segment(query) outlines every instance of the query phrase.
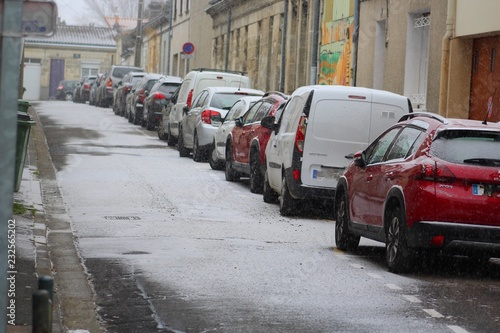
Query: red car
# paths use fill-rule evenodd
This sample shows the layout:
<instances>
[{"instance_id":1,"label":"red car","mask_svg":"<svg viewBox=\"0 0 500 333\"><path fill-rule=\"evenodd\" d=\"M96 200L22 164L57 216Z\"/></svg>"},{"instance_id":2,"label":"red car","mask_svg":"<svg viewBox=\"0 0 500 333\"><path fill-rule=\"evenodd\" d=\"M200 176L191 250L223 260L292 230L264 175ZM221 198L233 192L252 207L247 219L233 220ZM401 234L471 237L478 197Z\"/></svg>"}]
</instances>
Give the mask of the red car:
<instances>
[{"instance_id":1,"label":"red car","mask_svg":"<svg viewBox=\"0 0 500 333\"><path fill-rule=\"evenodd\" d=\"M268 92L258 101L242 116L234 120L235 124L227 140L226 149L225 179L229 181L237 181L243 175L250 176L250 190L254 193L262 193L264 181L265 155L265 150L271 134L271 130L262 126L260 121L267 116L276 116L279 109L281 112L288 98L288 96L278 92Z\"/></svg>"},{"instance_id":2,"label":"red car","mask_svg":"<svg viewBox=\"0 0 500 333\"><path fill-rule=\"evenodd\" d=\"M358 247L361 236L385 243L386 247L386 262L390 271L403 273L413 269L414 259L419 255L432 255L444 253L465 255L478 262L487 262L490 257L500 255L500 124L460 119L447 119L431 113L413 113L406 116L380 136L364 151L356 154L352 162L339 182L335 193L336 225L335 239L337 247L342 250L353 250Z\"/></svg>"}]
</instances>

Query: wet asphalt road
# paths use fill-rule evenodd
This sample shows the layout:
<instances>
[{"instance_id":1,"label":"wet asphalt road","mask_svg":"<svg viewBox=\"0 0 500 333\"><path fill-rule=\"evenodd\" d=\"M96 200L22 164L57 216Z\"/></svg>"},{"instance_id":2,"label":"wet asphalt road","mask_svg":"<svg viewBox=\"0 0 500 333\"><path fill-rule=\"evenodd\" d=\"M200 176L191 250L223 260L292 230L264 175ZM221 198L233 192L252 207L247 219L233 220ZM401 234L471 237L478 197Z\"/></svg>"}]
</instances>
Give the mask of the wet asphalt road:
<instances>
[{"instance_id":1,"label":"wet asphalt road","mask_svg":"<svg viewBox=\"0 0 500 333\"><path fill-rule=\"evenodd\" d=\"M156 133L131 124L108 109L60 101L34 103L46 136L67 213L70 217L78 251L89 275L103 327L110 332L454 332L500 332L500 261L492 260L485 266L474 266L463 258L442 257L414 274L401 276L389 273L384 265L382 244L362 239L359 251L354 254L343 253L334 249L334 222L314 209L296 218L280 217L277 206L264 203L261 196L250 192L246 181L231 183L225 181L223 172L211 170L207 163L197 163L188 158L180 158L177 151L158 139Z\"/></svg>"}]
</instances>

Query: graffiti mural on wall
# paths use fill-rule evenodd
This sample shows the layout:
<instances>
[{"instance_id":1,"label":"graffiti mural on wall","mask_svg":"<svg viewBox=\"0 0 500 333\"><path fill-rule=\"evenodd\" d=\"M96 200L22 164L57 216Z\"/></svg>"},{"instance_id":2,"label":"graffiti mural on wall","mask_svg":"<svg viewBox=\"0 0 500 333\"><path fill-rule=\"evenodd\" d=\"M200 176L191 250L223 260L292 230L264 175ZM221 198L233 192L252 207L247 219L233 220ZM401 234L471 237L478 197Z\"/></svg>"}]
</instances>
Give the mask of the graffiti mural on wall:
<instances>
[{"instance_id":1,"label":"graffiti mural on wall","mask_svg":"<svg viewBox=\"0 0 500 333\"><path fill-rule=\"evenodd\" d=\"M328 85L352 85L351 74L351 63L353 46L352 43L352 34L354 30L354 0L325 0L322 22L322 35L320 49L319 80L319 84Z\"/></svg>"}]
</instances>

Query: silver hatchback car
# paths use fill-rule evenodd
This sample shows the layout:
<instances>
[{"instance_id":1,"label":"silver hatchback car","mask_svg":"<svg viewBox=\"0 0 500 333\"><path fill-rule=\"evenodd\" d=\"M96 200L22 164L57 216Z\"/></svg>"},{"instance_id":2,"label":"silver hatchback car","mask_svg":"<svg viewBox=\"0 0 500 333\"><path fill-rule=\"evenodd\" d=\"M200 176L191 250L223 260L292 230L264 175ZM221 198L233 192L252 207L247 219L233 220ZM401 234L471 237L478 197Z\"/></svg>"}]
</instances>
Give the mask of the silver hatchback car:
<instances>
[{"instance_id":1,"label":"silver hatchback car","mask_svg":"<svg viewBox=\"0 0 500 333\"><path fill-rule=\"evenodd\" d=\"M208 156L208 152L213 142L215 133L221 123L222 119L237 100L245 96L263 96L264 92L259 90L246 88L228 87L208 87L201 91L195 98L190 109L186 107L182 110L185 114L180 124L179 132L178 145L179 155L182 157L188 157L191 151L193 152L193 159L198 162L206 161Z\"/></svg>"}]
</instances>

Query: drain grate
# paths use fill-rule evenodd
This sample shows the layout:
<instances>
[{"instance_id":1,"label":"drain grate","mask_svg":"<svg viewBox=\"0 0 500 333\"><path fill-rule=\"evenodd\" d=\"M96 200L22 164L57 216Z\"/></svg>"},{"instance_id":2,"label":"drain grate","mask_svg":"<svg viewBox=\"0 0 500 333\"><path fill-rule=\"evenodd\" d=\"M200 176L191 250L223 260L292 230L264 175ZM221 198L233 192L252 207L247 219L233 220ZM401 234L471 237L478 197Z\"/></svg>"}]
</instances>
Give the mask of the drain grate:
<instances>
[{"instance_id":1,"label":"drain grate","mask_svg":"<svg viewBox=\"0 0 500 333\"><path fill-rule=\"evenodd\" d=\"M109 220L141 220L140 217L136 216L104 216L104 219Z\"/></svg>"}]
</instances>

